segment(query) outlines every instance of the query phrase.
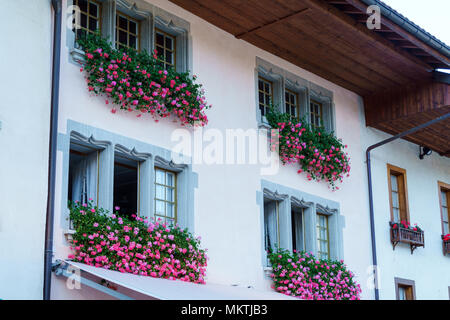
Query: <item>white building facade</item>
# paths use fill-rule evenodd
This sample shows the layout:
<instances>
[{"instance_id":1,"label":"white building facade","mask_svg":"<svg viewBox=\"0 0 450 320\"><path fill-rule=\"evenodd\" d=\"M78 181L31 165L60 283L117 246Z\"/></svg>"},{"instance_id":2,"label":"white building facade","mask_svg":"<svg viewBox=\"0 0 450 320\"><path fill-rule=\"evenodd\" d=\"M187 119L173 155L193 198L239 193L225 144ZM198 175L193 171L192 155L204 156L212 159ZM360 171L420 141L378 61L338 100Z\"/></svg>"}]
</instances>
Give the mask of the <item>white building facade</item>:
<instances>
[{"instance_id":1,"label":"white building facade","mask_svg":"<svg viewBox=\"0 0 450 320\"><path fill-rule=\"evenodd\" d=\"M83 53L75 44L75 33L63 23L62 36L60 94L59 106L54 223L54 260L67 258L70 253L68 240L72 234L67 200L93 198L97 205L111 211L124 195L133 201L121 205L136 209L142 217L154 217L158 210L155 180L162 174L165 178L165 188L174 189L175 199L166 200L179 224L201 238L201 246L208 249L207 282L253 288L264 291L271 291L270 269L265 252L268 235L286 249L300 249L337 260L343 259L361 286L363 299L374 299L372 256L365 149L389 135L365 126L363 99L359 95L235 37L168 1L89 0L87 10L75 0L63 0L63 9L78 4L88 20L101 27L102 35L117 42L119 18L124 16L128 21L128 45L138 44L140 49L154 50L163 34L178 71L190 71L203 84L208 102L214 106L206 112L210 123L203 128L182 128L169 117L156 122L150 116L137 117L137 113L119 110L113 114L104 97L91 94L80 71ZM417 144L399 140L372 152L372 167L379 289L380 299L394 299L407 293L413 280L415 299L450 299L450 257L442 253L443 202L440 198L450 183L450 159L434 154L419 160ZM261 80L269 84L273 100L282 108L287 108L287 93L295 94L300 115L310 115L309 108L316 102L321 105L324 124L348 145L351 168L350 176L334 192L323 182L309 181L304 173L298 175L296 165L281 165L275 174L264 174L269 164L247 162L230 164L226 162L229 150L225 148L220 162L208 161L206 151L199 160L197 152L177 155L181 135L190 137L193 144L202 141L201 151L220 141L226 146L229 129L257 133L268 126L259 107L261 100L259 87ZM0 299L20 298L41 299L47 171L49 102L50 92L50 60L43 56L42 72L30 67L40 87L36 91L49 93L43 99L38 131L33 137L40 143L27 140L39 156L39 167L28 167L38 188L28 185L36 195L33 201L17 201L22 207L10 205L1 215L0 236L5 239L13 236L7 225L21 225L13 214L20 211L26 214L28 232L15 242L30 247L29 236L33 234L33 263L26 273L31 278L22 284L15 276L24 260L30 262L30 255L19 259L15 254L19 251L16 244L8 249L2 245L2 259L15 262L0 264ZM406 170L408 219L425 229L425 247L419 247L411 254L410 246L399 244L393 249L389 235L392 207L392 188L389 184L388 164ZM68 290L65 277L52 276L51 299L108 299L107 295L88 288ZM40 7L29 9L42 11L39 28L31 26L26 28L45 33L32 37L44 56L50 52L50 1L39 1ZM30 117L15 120L3 107L0 111L0 141L7 141L16 150L15 133L8 130L10 123L39 123ZM319 230L326 220L327 249L320 248ZM1 167L8 181L12 171L12 158L7 157ZM16 12L22 5L7 3L5 11ZM20 166L20 150L25 149L22 142L13 166ZM11 190L1 183L1 194L12 195ZM63 21L70 21L72 10L63 13ZM17 63L27 60L16 56ZM20 193L14 193L14 199L19 200ZM40 214L36 213L37 202Z\"/></svg>"}]
</instances>

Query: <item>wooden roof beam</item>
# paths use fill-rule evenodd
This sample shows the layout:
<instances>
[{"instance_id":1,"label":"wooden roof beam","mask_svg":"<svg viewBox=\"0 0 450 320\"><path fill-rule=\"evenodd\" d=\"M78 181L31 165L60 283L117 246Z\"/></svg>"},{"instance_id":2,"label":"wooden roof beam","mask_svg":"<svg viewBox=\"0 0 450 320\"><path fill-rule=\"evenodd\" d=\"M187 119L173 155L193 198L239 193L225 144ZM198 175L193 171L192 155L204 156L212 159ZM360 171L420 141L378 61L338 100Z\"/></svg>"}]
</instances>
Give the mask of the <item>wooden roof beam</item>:
<instances>
[{"instance_id":1,"label":"wooden roof beam","mask_svg":"<svg viewBox=\"0 0 450 320\"><path fill-rule=\"evenodd\" d=\"M410 54L406 51L397 47L391 42L380 35L372 31L360 24L355 24L355 20L344 13L335 7L323 2L319 0L304 0L303 2L313 9L319 10L320 11L331 19L337 21L354 30L359 34L367 38L374 45L399 57L412 67L419 68L430 73L433 69L433 68L418 58ZM354 0L347 0L352 1Z\"/></svg>"},{"instance_id":2,"label":"wooden roof beam","mask_svg":"<svg viewBox=\"0 0 450 320\"><path fill-rule=\"evenodd\" d=\"M436 50L436 49L432 48L421 41L415 37L399 26L388 19L382 19L382 23L389 27L393 31L399 35L407 39L420 48L428 52L433 56L445 64L450 66L450 59ZM361 10L366 11L367 9L367 5L358 0L346 0L347 3Z\"/></svg>"},{"instance_id":3,"label":"wooden roof beam","mask_svg":"<svg viewBox=\"0 0 450 320\"><path fill-rule=\"evenodd\" d=\"M299 10L290 14L270 22L266 24L262 25L259 26L244 32L236 35L234 36L238 39L242 39L245 36L265 28L273 26L281 22L285 22L287 20L291 18L297 17L309 10L309 8L306 8Z\"/></svg>"}]
</instances>

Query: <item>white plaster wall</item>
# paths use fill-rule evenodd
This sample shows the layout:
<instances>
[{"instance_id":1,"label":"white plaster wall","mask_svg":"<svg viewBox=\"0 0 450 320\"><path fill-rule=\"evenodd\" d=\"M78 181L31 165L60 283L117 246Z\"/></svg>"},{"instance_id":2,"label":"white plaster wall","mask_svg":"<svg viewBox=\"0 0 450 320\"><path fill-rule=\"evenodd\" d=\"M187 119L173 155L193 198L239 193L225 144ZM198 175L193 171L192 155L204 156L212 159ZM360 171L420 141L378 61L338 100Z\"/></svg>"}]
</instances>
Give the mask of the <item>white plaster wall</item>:
<instances>
[{"instance_id":1,"label":"white plaster wall","mask_svg":"<svg viewBox=\"0 0 450 320\"><path fill-rule=\"evenodd\" d=\"M373 291L367 288L368 268L372 264L365 162L365 148L371 143L381 140L383 135L365 127L362 100L359 96L353 93L234 37L167 1L155 0L151 3L190 22L193 62L192 71L204 85L209 103L214 107L208 111L209 123L207 127L222 130L233 128L257 128L254 78L255 60L256 56L332 91L334 95L337 136L342 138L348 146L352 164L351 177L347 178L339 191L331 192L324 183L308 182L304 175L298 175L296 166L282 167L278 175L263 178L270 181L338 202L345 221L343 232L344 260L356 276L362 287L364 299L373 299ZM261 188L260 166L194 165L193 169L198 175L198 187L195 192L195 234L202 236L202 244L209 251L208 281L225 284L251 285L257 288L268 288L268 282L263 273L260 210L255 196ZM119 111L115 114L110 113L111 105L106 106L102 97L93 97L88 94L84 79L77 66L69 62L67 47L63 47L62 58L61 108L59 122L59 132L66 133L67 120L73 120L162 147L170 149L174 144L170 138L172 131L180 127L167 119L156 123L148 117L137 118L135 113ZM379 243L380 263L386 275L386 291L382 291L382 298L391 298L393 275L416 280L418 298L437 296L432 286L421 291L420 287L427 285L422 266L433 266L429 273L436 285L441 281L435 270L442 274L448 267L448 260L439 255L437 244L433 244L431 233L426 233L426 248L417 250L412 257L405 248L397 248L393 256L387 235L388 207L385 164L378 164L376 157L382 157L381 150L374 154L374 175L376 182L377 228ZM440 220L424 218L432 212L438 213L437 190L434 180L446 180L444 171L448 166L448 160L434 160L437 164L426 164L427 171L423 173L424 162L415 161L414 152L408 151L412 145L402 141L403 150L391 145L391 153L396 154L392 162L408 170L411 218L421 224L427 230L438 229ZM63 233L61 197L63 165L60 153L58 160L55 230L56 258L65 258L68 253ZM421 199L419 191L425 188L422 178L430 172L434 172L426 180L430 179L426 186L429 193L427 200ZM68 296L60 282L53 290L53 297ZM424 254L436 256L433 264ZM444 298L444 289L440 289L438 298ZM397 270L401 265L400 260L408 271ZM415 178L410 170L418 173ZM66 40L65 29L62 38Z\"/></svg>"},{"instance_id":2,"label":"white plaster wall","mask_svg":"<svg viewBox=\"0 0 450 320\"><path fill-rule=\"evenodd\" d=\"M332 192L322 183L308 182L304 175L298 175L296 166L283 167L277 176L263 177L268 180L339 202L346 222L344 230L344 258L350 269L354 271L363 289L363 298L370 299L374 293L366 289L366 269L371 264L367 201L365 186L362 144L360 134L362 114L361 99L355 94L291 64L230 35L167 1L151 1L157 6L190 22L193 53L193 72L204 85L209 103L214 107L208 111L209 123L207 127L222 130L233 128L256 128L254 74L256 55L276 65L328 89L333 91L336 108L336 132L349 146L349 152L352 159L352 176L345 181L340 191ZM267 279L264 275L261 256L262 252L260 210L256 200L256 194L261 188L260 166L195 165L193 169L198 173L198 188L195 192L195 234L202 236L202 244L209 251L208 280L215 283L249 285L259 288L268 288ZM170 141L171 132L179 126L166 120L155 123L149 118L136 118L136 114L119 111L115 114L110 113L111 105L106 106L102 97L90 97L78 66L69 63L68 50L64 48L62 54L61 108L59 122L59 131L66 134L66 124L69 119L170 149L175 144ZM67 256L60 214L55 215L55 235L56 257L63 258ZM58 168L57 190L61 190L62 164ZM62 212L61 203L57 194L56 205L57 212ZM57 298L59 290L54 290L53 296Z\"/></svg>"},{"instance_id":3,"label":"white plaster wall","mask_svg":"<svg viewBox=\"0 0 450 320\"><path fill-rule=\"evenodd\" d=\"M14 1L0 1L0 29L9 32L2 32L2 56L0 60L1 80L0 93L2 100L0 107L0 144L1 148L0 159L0 299L42 299L45 214L46 211L49 125L51 80L51 50L52 22L50 0L16 0Z\"/></svg>"},{"instance_id":4,"label":"white plaster wall","mask_svg":"<svg viewBox=\"0 0 450 320\"><path fill-rule=\"evenodd\" d=\"M373 181L376 239L381 286L380 299L395 299L395 291L394 276L415 281L417 299L450 299L449 293L450 281L450 256L444 256L442 252L442 228L439 202L438 181L450 183L450 159L442 157L434 153L423 160L419 160L419 146L403 140L399 140L374 150L371 156ZM389 227L390 213L387 168L387 163L406 169L410 219L411 225L416 223L425 231L425 247L416 249L411 256L409 245L401 244L397 245L394 251L390 242ZM367 146L385 139L391 136L374 129L366 129L365 134L365 139Z\"/></svg>"}]
</instances>

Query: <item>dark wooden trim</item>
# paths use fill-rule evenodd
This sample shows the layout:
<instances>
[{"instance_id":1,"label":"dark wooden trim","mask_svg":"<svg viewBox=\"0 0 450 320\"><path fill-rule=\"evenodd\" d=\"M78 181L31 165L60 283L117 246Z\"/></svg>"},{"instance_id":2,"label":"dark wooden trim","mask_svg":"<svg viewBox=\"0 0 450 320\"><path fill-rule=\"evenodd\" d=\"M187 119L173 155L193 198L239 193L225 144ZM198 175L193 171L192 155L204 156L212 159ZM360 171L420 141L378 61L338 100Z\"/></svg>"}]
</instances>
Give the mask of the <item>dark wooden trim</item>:
<instances>
[{"instance_id":1,"label":"dark wooden trim","mask_svg":"<svg viewBox=\"0 0 450 320\"><path fill-rule=\"evenodd\" d=\"M399 286L408 286L412 287L412 296L413 300L416 300L415 281L413 280L406 279L395 277L394 278L395 286L396 300L399 300Z\"/></svg>"},{"instance_id":2,"label":"dark wooden trim","mask_svg":"<svg viewBox=\"0 0 450 320\"><path fill-rule=\"evenodd\" d=\"M278 23L283 22L290 18L296 17L300 15L309 10L309 8L305 8L285 16L260 26L251 29L240 34L235 35L236 39L241 39L247 35L255 32L270 26L272 26Z\"/></svg>"},{"instance_id":3,"label":"dark wooden trim","mask_svg":"<svg viewBox=\"0 0 450 320\"><path fill-rule=\"evenodd\" d=\"M405 211L408 223L409 221L410 223L409 205L408 196L407 181L406 170L402 168L392 165L388 163L387 165L388 185L389 196L390 206L390 221L397 222L401 222L399 221L394 221L393 210L392 194L391 177L390 177L392 172L396 175L401 175L403 176L404 186L404 201Z\"/></svg>"}]
</instances>

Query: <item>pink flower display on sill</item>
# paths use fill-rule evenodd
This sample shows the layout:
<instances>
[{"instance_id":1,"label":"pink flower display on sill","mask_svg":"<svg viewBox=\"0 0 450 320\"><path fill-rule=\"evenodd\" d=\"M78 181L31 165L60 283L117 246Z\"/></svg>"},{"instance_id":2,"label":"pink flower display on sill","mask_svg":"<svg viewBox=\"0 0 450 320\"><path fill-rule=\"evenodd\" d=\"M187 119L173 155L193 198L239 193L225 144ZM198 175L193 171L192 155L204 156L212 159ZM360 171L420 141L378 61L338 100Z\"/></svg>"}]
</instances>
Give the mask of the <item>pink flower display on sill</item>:
<instances>
[{"instance_id":1,"label":"pink flower display on sill","mask_svg":"<svg viewBox=\"0 0 450 320\"><path fill-rule=\"evenodd\" d=\"M86 204L70 203L70 217L75 229L71 246L72 252L69 256L69 259L97 267L145 276L149 276L174 280L179 280L196 283L205 283L207 261L206 250L200 249L200 241L186 230L181 229L178 225L172 226L156 221L147 221L139 217L130 218L116 214L109 215L107 211L101 208L94 207L92 201Z\"/></svg>"},{"instance_id":2,"label":"pink flower display on sill","mask_svg":"<svg viewBox=\"0 0 450 320\"><path fill-rule=\"evenodd\" d=\"M317 259L312 253L298 252L292 253L286 250L279 250L268 254L269 259L274 271L271 275L273 282L272 288L281 293L307 300L359 300L361 291L360 285L353 280L354 274L348 270L342 261L336 261Z\"/></svg>"},{"instance_id":3,"label":"pink flower display on sill","mask_svg":"<svg viewBox=\"0 0 450 320\"><path fill-rule=\"evenodd\" d=\"M168 117L173 114L183 125L194 126L204 126L209 122L205 112L212 105L208 105L201 85L195 82L196 76L191 77L188 72L180 73L173 69L165 70L155 55L149 55L145 52L139 53L132 49L124 51L113 49L109 43L98 35L89 34L84 38L78 41L86 54L86 61L84 66L80 71L85 73L88 91L106 96L106 104L112 103L127 111L139 111L138 118L147 113L155 119ZM111 112L115 114L117 109L112 107Z\"/></svg>"}]
</instances>

